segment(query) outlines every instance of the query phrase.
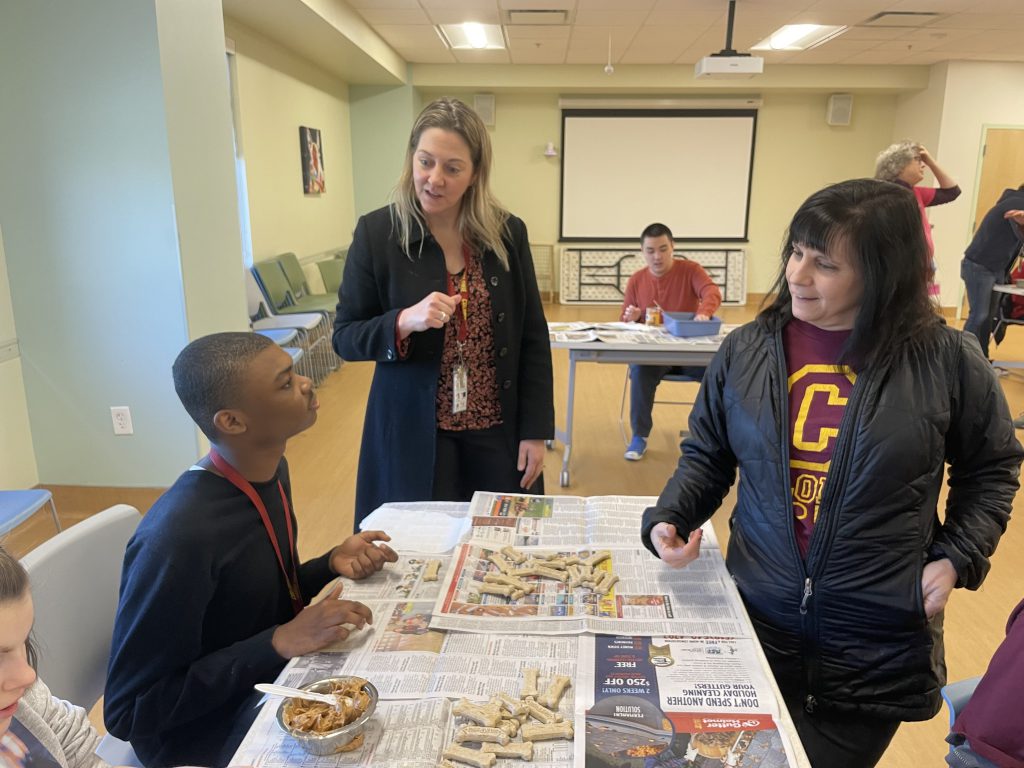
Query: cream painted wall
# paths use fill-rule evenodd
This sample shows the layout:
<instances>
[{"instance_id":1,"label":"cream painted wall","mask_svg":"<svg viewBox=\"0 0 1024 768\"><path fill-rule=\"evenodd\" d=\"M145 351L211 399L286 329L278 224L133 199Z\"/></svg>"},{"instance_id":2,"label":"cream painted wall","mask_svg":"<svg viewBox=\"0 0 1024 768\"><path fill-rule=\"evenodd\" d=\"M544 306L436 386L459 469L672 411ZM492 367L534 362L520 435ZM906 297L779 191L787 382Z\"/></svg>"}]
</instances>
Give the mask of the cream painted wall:
<instances>
[{"instance_id":1,"label":"cream painted wall","mask_svg":"<svg viewBox=\"0 0 1024 768\"><path fill-rule=\"evenodd\" d=\"M976 62L951 62L945 78L933 87L942 86L944 108L942 112L938 144L934 151L944 169L957 179L965 194L951 204L932 209L930 219L933 227L943 306L955 305L960 294L959 267L964 248L970 240L978 174L980 170L980 155L985 126L1024 127L1024 64Z\"/></svg>"},{"instance_id":2,"label":"cream painted wall","mask_svg":"<svg viewBox=\"0 0 1024 768\"><path fill-rule=\"evenodd\" d=\"M895 95L856 95L850 127L827 126L825 118L828 93L770 92L765 94L758 118L749 230L750 242L742 245L748 255L748 293L766 293L776 273L783 232L795 210L809 194L830 183L848 178L871 176L876 152L889 143L896 110ZM494 150L493 190L502 202L528 225L531 243L558 243L560 166L558 160L542 156L546 141L561 145L561 119L557 93L547 92L498 93L496 100L496 124L491 133ZM608 162L629 162L628 147L618 157L610 157ZM472 104L472 92L447 91ZM601 168L594 168L594 184L601 184ZM424 95L432 98L442 94L433 91ZM686 247L701 247L687 242ZM609 190L610 195L624 192Z\"/></svg>"},{"instance_id":3,"label":"cream painted wall","mask_svg":"<svg viewBox=\"0 0 1024 768\"><path fill-rule=\"evenodd\" d=\"M301 258L349 243L354 225L354 208L350 122L347 85L237 23L225 20L225 32L235 42L241 133L245 156L254 261L290 250ZM319 196L303 194L298 129L300 125L321 129L327 192Z\"/></svg>"},{"instance_id":4,"label":"cream painted wall","mask_svg":"<svg viewBox=\"0 0 1024 768\"><path fill-rule=\"evenodd\" d=\"M0 489L22 489L38 484L38 473L33 446L20 357L0 362L0 423L3 427L0 431ZM17 337L3 245L2 232L0 232L0 346Z\"/></svg>"}]
</instances>

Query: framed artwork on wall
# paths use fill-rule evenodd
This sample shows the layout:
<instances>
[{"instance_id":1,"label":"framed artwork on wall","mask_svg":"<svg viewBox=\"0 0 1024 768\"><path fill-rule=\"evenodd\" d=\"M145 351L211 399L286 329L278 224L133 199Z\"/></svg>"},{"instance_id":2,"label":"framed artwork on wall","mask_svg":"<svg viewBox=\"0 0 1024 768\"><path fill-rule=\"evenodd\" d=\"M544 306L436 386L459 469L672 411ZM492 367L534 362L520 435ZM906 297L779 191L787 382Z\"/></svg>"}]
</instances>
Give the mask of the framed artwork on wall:
<instances>
[{"instance_id":1,"label":"framed artwork on wall","mask_svg":"<svg viewBox=\"0 0 1024 768\"><path fill-rule=\"evenodd\" d=\"M302 170L303 190L305 194L319 194L326 191L324 171L324 161L320 130L303 126L299 127Z\"/></svg>"}]
</instances>

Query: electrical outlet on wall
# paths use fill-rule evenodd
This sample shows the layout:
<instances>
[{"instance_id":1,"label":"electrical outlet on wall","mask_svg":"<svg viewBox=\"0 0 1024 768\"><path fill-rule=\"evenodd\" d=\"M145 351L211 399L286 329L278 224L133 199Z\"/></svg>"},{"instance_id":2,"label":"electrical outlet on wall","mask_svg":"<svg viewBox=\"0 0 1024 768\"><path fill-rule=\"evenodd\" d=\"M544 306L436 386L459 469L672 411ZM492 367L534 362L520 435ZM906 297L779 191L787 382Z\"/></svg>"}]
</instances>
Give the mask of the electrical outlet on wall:
<instances>
[{"instance_id":1,"label":"electrical outlet on wall","mask_svg":"<svg viewBox=\"0 0 1024 768\"><path fill-rule=\"evenodd\" d=\"M113 427L114 435L133 435L133 426L129 406L113 406L110 408Z\"/></svg>"}]
</instances>

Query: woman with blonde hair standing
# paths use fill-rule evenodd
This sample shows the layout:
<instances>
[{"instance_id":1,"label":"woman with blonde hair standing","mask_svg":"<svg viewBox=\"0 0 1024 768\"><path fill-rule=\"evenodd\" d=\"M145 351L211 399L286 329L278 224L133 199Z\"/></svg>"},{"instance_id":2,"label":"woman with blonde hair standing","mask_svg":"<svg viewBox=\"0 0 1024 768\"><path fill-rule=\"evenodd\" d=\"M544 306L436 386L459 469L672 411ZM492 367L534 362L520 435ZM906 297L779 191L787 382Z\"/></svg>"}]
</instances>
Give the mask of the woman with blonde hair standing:
<instances>
[{"instance_id":1,"label":"woman with blonde hair standing","mask_svg":"<svg viewBox=\"0 0 1024 768\"><path fill-rule=\"evenodd\" d=\"M489 135L478 115L460 100L441 98L427 105L415 121L406 150L406 160L391 204L358 219L341 284L333 340L334 348L343 359L376 361L365 419L357 480L355 524L384 502L415 500L469 500L475 490L542 493L544 443L554 432L550 344L524 223L500 206L489 189L491 150Z\"/></svg>"}]
</instances>

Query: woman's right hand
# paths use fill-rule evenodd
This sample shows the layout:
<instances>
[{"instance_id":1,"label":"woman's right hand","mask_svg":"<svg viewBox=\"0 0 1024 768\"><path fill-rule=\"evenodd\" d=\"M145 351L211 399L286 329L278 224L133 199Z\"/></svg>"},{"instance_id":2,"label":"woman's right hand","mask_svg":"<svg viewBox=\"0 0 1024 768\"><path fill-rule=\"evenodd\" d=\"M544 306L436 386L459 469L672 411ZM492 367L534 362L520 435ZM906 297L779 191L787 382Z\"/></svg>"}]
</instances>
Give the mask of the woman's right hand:
<instances>
[{"instance_id":1,"label":"woman's right hand","mask_svg":"<svg viewBox=\"0 0 1024 768\"><path fill-rule=\"evenodd\" d=\"M679 535L675 526L670 523L662 522L657 524L652 528L650 536L652 544L660 557L666 564L673 568L679 568L687 565L698 558L700 554L700 545L702 537L702 529L698 528L691 532L686 542Z\"/></svg>"},{"instance_id":2,"label":"woman's right hand","mask_svg":"<svg viewBox=\"0 0 1024 768\"><path fill-rule=\"evenodd\" d=\"M461 294L450 296L444 293L435 291L430 293L418 303L403 310L400 314L398 320L398 327L400 338L404 339L413 333L442 327L450 321L461 301Z\"/></svg>"}]
</instances>

